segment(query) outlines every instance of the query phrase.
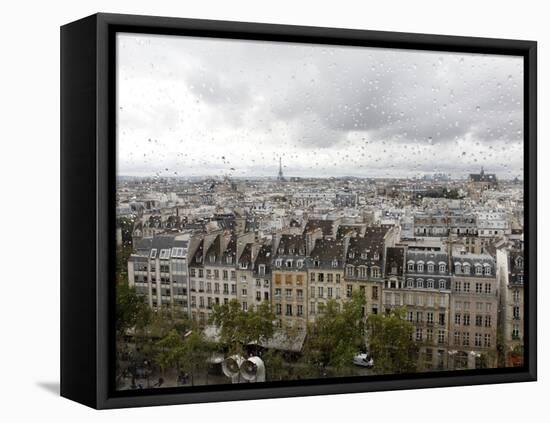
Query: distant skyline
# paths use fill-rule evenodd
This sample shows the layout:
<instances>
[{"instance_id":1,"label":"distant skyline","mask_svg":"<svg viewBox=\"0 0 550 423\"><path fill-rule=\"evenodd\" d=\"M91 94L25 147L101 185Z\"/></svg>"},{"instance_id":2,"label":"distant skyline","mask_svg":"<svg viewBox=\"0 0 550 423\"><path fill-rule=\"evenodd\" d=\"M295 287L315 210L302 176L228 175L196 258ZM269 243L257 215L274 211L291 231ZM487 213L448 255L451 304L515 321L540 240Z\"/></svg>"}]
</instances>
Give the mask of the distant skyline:
<instances>
[{"instance_id":1,"label":"distant skyline","mask_svg":"<svg viewBox=\"0 0 550 423\"><path fill-rule=\"evenodd\" d=\"M131 34L118 34L117 128L118 174L128 176L183 176L277 177L281 157L285 177L410 177L427 173L445 173L457 178L478 172L481 167L503 179L523 178L523 64L522 57L281 43Z\"/></svg>"}]
</instances>

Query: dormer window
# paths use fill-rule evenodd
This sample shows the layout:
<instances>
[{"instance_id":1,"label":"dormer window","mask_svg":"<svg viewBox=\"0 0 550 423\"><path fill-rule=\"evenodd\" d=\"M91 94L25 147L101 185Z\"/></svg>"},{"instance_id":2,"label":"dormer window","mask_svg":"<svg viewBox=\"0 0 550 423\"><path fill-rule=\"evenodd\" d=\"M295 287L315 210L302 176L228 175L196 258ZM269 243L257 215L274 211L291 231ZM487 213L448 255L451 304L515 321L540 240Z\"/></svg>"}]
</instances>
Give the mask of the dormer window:
<instances>
[{"instance_id":1,"label":"dormer window","mask_svg":"<svg viewBox=\"0 0 550 423\"><path fill-rule=\"evenodd\" d=\"M523 269L524 263L524 259L521 257L517 257L516 260L516 267L519 269Z\"/></svg>"},{"instance_id":2,"label":"dormer window","mask_svg":"<svg viewBox=\"0 0 550 423\"><path fill-rule=\"evenodd\" d=\"M461 273L462 269L461 263L455 263L455 273L459 274Z\"/></svg>"},{"instance_id":3,"label":"dormer window","mask_svg":"<svg viewBox=\"0 0 550 423\"><path fill-rule=\"evenodd\" d=\"M440 262L439 265L439 272L441 273L445 273L446 271L446 264L442 262Z\"/></svg>"},{"instance_id":4,"label":"dormer window","mask_svg":"<svg viewBox=\"0 0 550 423\"><path fill-rule=\"evenodd\" d=\"M467 263L466 262L463 266L463 273L469 275L470 273L470 265Z\"/></svg>"},{"instance_id":5,"label":"dormer window","mask_svg":"<svg viewBox=\"0 0 550 423\"><path fill-rule=\"evenodd\" d=\"M362 252L364 253L361 253L361 259L365 260L369 257L368 256L366 252Z\"/></svg>"},{"instance_id":6,"label":"dormer window","mask_svg":"<svg viewBox=\"0 0 550 423\"><path fill-rule=\"evenodd\" d=\"M319 267L320 263L319 260L314 260L313 265L314 263L314 267Z\"/></svg>"},{"instance_id":7,"label":"dormer window","mask_svg":"<svg viewBox=\"0 0 550 423\"><path fill-rule=\"evenodd\" d=\"M419 272L423 272L424 270L424 263L422 262L418 262L417 265L417 271Z\"/></svg>"},{"instance_id":8,"label":"dormer window","mask_svg":"<svg viewBox=\"0 0 550 423\"><path fill-rule=\"evenodd\" d=\"M377 267L372 267L371 270L371 277L375 278L379 278L380 276L380 269Z\"/></svg>"},{"instance_id":9,"label":"dormer window","mask_svg":"<svg viewBox=\"0 0 550 423\"><path fill-rule=\"evenodd\" d=\"M428 262L427 268L429 273L433 273L434 271L434 264L430 262L429 264Z\"/></svg>"},{"instance_id":10,"label":"dormer window","mask_svg":"<svg viewBox=\"0 0 550 423\"><path fill-rule=\"evenodd\" d=\"M213 254L209 256L209 261L210 263L214 263L216 260L216 256Z\"/></svg>"},{"instance_id":11,"label":"dormer window","mask_svg":"<svg viewBox=\"0 0 550 423\"><path fill-rule=\"evenodd\" d=\"M348 257L352 259L354 258L354 252L349 252Z\"/></svg>"},{"instance_id":12,"label":"dormer window","mask_svg":"<svg viewBox=\"0 0 550 423\"><path fill-rule=\"evenodd\" d=\"M414 272L414 263L413 261L409 261L407 265L407 270L412 272L413 270Z\"/></svg>"},{"instance_id":13,"label":"dormer window","mask_svg":"<svg viewBox=\"0 0 550 423\"><path fill-rule=\"evenodd\" d=\"M232 264L233 258L231 255L227 255L229 256L226 256L226 263L228 264Z\"/></svg>"},{"instance_id":14,"label":"dormer window","mask_svg":"<svg viewBox=\"0 0 550 423\"><path fill-rule=\"evenodd\" d=\"M347 274L347 276L353 277L354 275L354 266L347 266L346 270Z\"/></svg>"},{"instance_id":15,"label":"dormer window","mask_svg":"<svg viewBox=\"0 0 550 423\"><path fill-rule=\"evenodd\" d=\"M248 263L246 262L241 262L240 265L240 269L247 269L248 267Z\"/></svg>"},{"instance_id":16,"label":"dormer window","mask_svg":"<svg viewBox=\"0 0 550 423\"><path fill-rule=\"evenodd\" d=\"M162 249L160 250L159 259L169 259L170 255L170 249Z\"/></svg>"},{"instance_id":17,"label":"dormer window","mask_svg":"<svg viewBox=\"0 0 550 423\"><path fill-rule=\"evenodd\" d=\"M434 287L434 280L432 279L428 279L427 282L427 288L429 289L433 289Z\"/></svg>"},{"instance_id":18,"label":"dormer window","mask_svg":"<svg viewBox=\"0 0 550 423\"><path fill-rule=\"evenodd\" d=\"M391 269L391 273L393 274L397 274L397 267L396 265L392 265Z\"/></svg>"},{"instance_id":19,"label":"dormer window","mask_svg":"<svg viewBox=\"0 0 550 423\"><path fill-rule=\"evenodd\" d=\"M417 287L419 288L423 288L424 286L424 280L420 278L418 279L417 280Z\"/></svg>"},{"instance_id":20,"label":"dormer window","mask_svg":"<svg viewBox=\"0 0 550 423\"><path fill-rule=\"evenodd\" d=\"M475 274L478 275L482 275L482 266L480 264L476 264L475 267Z\"/></svg>"},{"instance_id":21,"label":"dormer window","mask_svg":"<svg viewBox=\"0 0 550 423\"><path fill-rule=\"evenodd\" d=\"M278 250L279 254L283 254L284 252L284 248L282 247L281 246Z\"/></svg>"},{"instance_id":22,"label":"dormer window","mask_svg":"<svg viewBox=\"0 0 550 423\"><path fill-rule=\"evenodd\" d=\"M302 268L303 266L303 260L299 259L301 260L297 260L296 264L298 268Z\"/></svg>"},{"instance_id":23,"label":"dormer window","mask_svg":"<svg viewBox=\"0 0 550 423\"><path fill-rule=\"evenodd\" d=\"M281 267L282 263L282 260L280 259L276 259L275 264L277 267Z\"/></svg>"},{"instance_id":24,"label":"dormer window","mask_svg":"<svg viewBox=\"0 0 550 423\"><path fill-rule=\"evenodd\" d=\"M286 260L286 264L285 262L287 268L291 268L293 263L293 260L291 259Z\"/></svg>"},{"instance_id":25,"label":"dormer window","mask_svg":"<svg viewBox=\"0 0 550 423\"><path fill-rule=\"evenodd\" d=\"M486 264L485 263L484 270L484 274L488 276L491 275L491 270L492 270L490 265Z\"/></svg>"},{"instance_id":26,"label":"dormer window","mask_svg":"<svg viewBox=\"0 0 550 423\"><path fill-rule=\"evenodd\" d=\"M305 250L302 248L300 248L299 251L299 255L303 255L305 254Z\"/></svg>"},{"instance_id":27,"label":"dormer window","mask_svg":"<svg viewBox=\"0 0 550 423\"><path fill-rule=\"evenodd\" d=\"M445 289L446 285L445 280L439 280L439 289L441 290Z\"/></svg>"},{"instance_id":28,"label":"dormer window","mask_svg":"<svg viewBox=\"0 0 550 423\"><path fill-rule=\"evenodd\" d=\"M338 265L338 260L336 259L335 258L332 262L332 267L337 267Z\"/></svg>"},{"instance_id":29,"label":"dormer window","mask_svg":"<svg viewBox=\"0 0 550 423\"><path fill-rule=\"evenodd\" d=\"M407 279L407 283L406 284L407 288L412 288L414 287L414 283L413 279Z\"/></svg>"},{"instance_id":30,"label":"dormer window","mask_svg":"<svg viewBox=\"0 0 550 423\"><path fill-rule=\"evenodd\" d=\"M157 249L155 248L151 250L150 257L151 259L155 259L157 254Z\"/></svg>"},{"instance_id":31,"label":"dormer window","mask_svg":"<svg viewBox=\"0 0 550 423\"><path fill-rule=\"evenodd\" d=\"M265 274L265 266L264 264L260 264L258 267L258 273L260 276L264 276Z\"/></svg>"},{"instance_id":32,"label":"dormer window","mask_svg":"<svg viewBox=\"0 0 550 423\"><path fill-rule=\"evenodd\" d=\"M374 261L378 261L380 257L379 258L379 253L377 252L375 252L373 257Z\"/></svg>"}]
</instances>

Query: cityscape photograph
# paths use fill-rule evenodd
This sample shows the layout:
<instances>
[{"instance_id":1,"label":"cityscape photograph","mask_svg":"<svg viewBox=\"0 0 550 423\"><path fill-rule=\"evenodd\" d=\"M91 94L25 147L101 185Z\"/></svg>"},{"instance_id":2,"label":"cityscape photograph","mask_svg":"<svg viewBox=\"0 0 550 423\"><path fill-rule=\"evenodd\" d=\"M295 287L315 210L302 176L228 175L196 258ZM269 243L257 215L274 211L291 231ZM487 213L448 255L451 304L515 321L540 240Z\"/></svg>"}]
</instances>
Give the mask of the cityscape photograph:
<instances>
[{"instance_id":1,"label":"cityscape photograph","mask_svg":"<svg viewBox=\"0 0 550 423\"><path fill-rule=\"evenodd\" d=\"M529 281L524 269L524 81L523 57L379 48L121 33L117 34L117 118L116 255L116 390L129 390L475 370L524 366L524 287Z\"/></svg>"}]
</instances>

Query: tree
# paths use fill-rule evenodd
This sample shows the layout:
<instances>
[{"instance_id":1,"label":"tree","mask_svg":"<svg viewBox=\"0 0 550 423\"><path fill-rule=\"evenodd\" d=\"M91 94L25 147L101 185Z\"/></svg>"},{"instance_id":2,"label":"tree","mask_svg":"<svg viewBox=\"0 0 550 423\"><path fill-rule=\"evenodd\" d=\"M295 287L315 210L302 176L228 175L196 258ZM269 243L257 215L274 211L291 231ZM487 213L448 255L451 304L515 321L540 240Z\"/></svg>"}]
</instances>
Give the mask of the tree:
<instances>
[{"instance_id":1,"label":"tree","mask_svg":"<svg viewBox=\"0 0 550 423\"><path fill-rule=\"evenodd\" d=\"M357 293L340 308L338 303L330 299L322 309L322 314L309 327L302 362L303 370L307 373L311 373L311 365L316 366L320 375L325 375L330 372L340 376L352 373L353 356L365 348L365 324L361 314L365 303L365 297Z\"/></svg>"},{"instance_id":2,"label":"tree","mask_svg":"<svg viewBox=\"0 0 550 423\"><path fill-rule=\"evenodd\" d=\"M201 332L193 330L182 337L177 330L173 329L160 340L155 345L158 351L155 357L155 361L160 367L163 372L171 368L175 369L179 375L181 370L189 371L191 374L192 385L194 385L194 377L197 372L206 370L208 365L208 360L213 350L213 345L205 340Z\"/></svg>"},{"instance_id":3,"label":"tree","mask_svg":"<svg viewBox=\"0 0 550 423\"><path fill-rule=\"evenodd\" d=\"M367 320L367 327L369 343L369 351L374 359L374 368L377 373L405 373L414 372L416 367L416 361L417 347L412 339L413 325L405 319L406 310L403 308L395 308L385 314L370 314Z\"/></svg>"},{"instance_id":4,"label":"tree","mask_svg":"<svg viewBox=\"0 0 550 423\"><path fill-rule=\"evenodd\" d=\"M120 278L117 284L116 291L116 300L115 323L117 335L122 336L130 329L145 327L149 322L151 317L150 310L145 303L142 297L141 297L136 293L135 288L129 286L126 280Z\"/></svg>"},{"instance_id":5,"label":"tree","mask_svg":"<svg viewBox=\"0 0 550 423\"><path fill-rule=\"evenodd\" d=\"M273 336L275 316L270 309L269 303L265 302L255 307L253 306L247 311L242 310L240 303L236 300L231 300L228 304L214 305L212 315L210 321L220 329L220 336L221 342L225 344L231 353L242 353L246 345L253 343L258 344L269 339Z\"/></svg>"}]
</instances>

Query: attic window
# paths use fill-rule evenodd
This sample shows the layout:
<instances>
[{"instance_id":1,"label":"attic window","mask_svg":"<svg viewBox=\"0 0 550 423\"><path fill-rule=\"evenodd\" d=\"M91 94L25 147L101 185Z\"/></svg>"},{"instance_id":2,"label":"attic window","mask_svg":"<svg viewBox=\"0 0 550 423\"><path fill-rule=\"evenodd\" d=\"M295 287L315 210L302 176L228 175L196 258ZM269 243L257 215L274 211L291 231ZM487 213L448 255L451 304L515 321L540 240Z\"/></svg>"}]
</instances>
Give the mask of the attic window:
<instances>
[{"instance_id":1,"label":"attic window","mask_svg":"<svg viewBox=\"0 0 550 423\"><path fill-rule=\"evenodd\" d=\"M157 254L157 249L152 249L151 251L150 258L155 259Z\"/></svg>"},{"instance_id":2,"label":"attic window","mask_svg":"<svg viewBox=\"0 0 550 423\"><path fill-rule=\"evenodd\" d=\"M168 259L170 256L170 249L161 249L160 251L159 258L162 259Z\"/></svg>"},{"instance_id":3,"label":"attic window","mask_svg":"<svg viewBox=\"0 0 550 423\"><path fill-rule=\"evenodd\" d=\"M332 267L337 267L338 265L338 260L336 259L335 258L332 262Z\"/></svg>"},{"instance_id":4,"label":"attic window","mask_svg":"<svg viewBox=\"0 0 550 423\"><path fill-rule=\"evenodd\" d=\"M258 274L261 276L265 275L265 266L264 264L260 264L258 267Z\"/></svg>"},{"instance_id":5,"label":"attic window","mask_svg":"<svg viewBox=\"0 0 550 423\"><path fill-rule=\"evenodd\" d=\"M210 263L214 263L216 259L216 256L214 254L210 254L212 255L209 255L209 261Z\"/></svg>"},{"instance_id":6,"label":"attic window","mask_svg":"<svg viewBox=\"0 0 550 423\"><path fill-rule=\"evenodd\" d=\"M226 258L226 263L228 264L232 264L232 256L230 255L229 254Z\"/></svg>"},{"instance_id":7,"label":"attic window","mask_svg":"<svg viewBox=\"0 0 550 423\"><path fill-rule=\"evenodd\" d=\"M373 259L376 261L380 260L379 259L379 254L380 253L376 252L375 251Z\"/></svg>"}]
</instances>

